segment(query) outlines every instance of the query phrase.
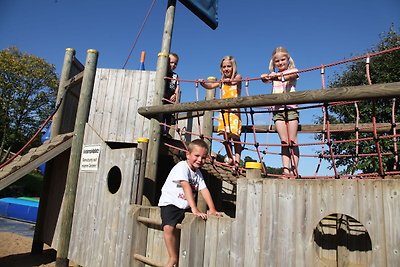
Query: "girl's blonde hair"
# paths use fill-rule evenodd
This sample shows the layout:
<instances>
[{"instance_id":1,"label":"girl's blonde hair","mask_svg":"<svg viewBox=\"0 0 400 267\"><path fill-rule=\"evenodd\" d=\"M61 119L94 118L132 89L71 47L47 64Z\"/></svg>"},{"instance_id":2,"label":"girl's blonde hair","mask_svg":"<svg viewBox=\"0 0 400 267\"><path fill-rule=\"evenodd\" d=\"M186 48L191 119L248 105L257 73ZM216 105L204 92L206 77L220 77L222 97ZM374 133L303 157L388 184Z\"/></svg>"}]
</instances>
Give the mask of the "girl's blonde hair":
<instances>
[{"instance_id":1,"label":"girl's blonde hair","mask_svg":"<svg viewBox=\"0 0 400 267\"><path fill-rule=\"evenodd\" d=\"M222 67L224 61L227 60L231 61L232 65L232 75L231 77L227 77L225 78L230 78L232 79L236 77L237 73L237 66L235 58L232 56L225 56L225 58L224 56L220 62L220 69L222 76L222 78L224 78L223 74Z\"/></svg>"},{"instance_id":2,"label":"girl's blonde hair","mask_svg":"<svg viewBox=\"0 0 400 267\"><path fill-rule=\"evenodd\" d=\"M288 57L289 62L288 69L290 69L295 68L295 64L293 59L291 57L287 49L283 47L278 47L274 49L272 53L272 57L269 63L269 68L270 72L274 72L275 68L274 63L275 56L277 53L281 53Z\"/></svg>"}]
</instances>

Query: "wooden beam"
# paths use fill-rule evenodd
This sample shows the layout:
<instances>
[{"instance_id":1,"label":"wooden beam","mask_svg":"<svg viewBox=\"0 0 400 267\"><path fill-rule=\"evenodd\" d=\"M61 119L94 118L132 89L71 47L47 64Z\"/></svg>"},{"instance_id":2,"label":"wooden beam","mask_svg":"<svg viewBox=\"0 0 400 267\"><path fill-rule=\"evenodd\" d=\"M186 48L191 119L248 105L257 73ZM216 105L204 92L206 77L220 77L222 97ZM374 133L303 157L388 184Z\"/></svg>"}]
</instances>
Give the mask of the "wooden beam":
<instances>
[{"instance_id":1,"label":"wooden beam","mask_svg":"<svg viewBox=\"0 0 400 267\"><path fill-rule=\"evenodd\" d=\"M65 134L61 136L66 136L65 139L60 136L59 138L55 137L56 140L60 140L56 143L55 147L49 150L43 150L43 153L34 151L33 154L29 153L21 157L19 161L13 161L10 166L6 166L1 170L6 173L0 173L0 190L1 190L24 176L42 164L48 161L71 147L72 139L72 134ZM17 170L8 174L7 172L9 168L16 168ZM45 147L52 143L47 143L41 146ZM27 160L23 160L26 156ZM17 166L12 165L16 164Z\"/></svg>"},{"instance_id":2,"label":"wooden beam","mask_svg":"<svg viewBox=\"0 0 400 267\"><path fill-rule=\"evenodd\" d=\"M356 128L355 123L345 123L341 124L330 124L329 127L330 131L351 132L355 132ZM311 124L311 125L298 125L298 131L304 133L322 133L324 130L323 125L319 124L314 124L316 125ZM390 123L376 123L377 132L379 133L392 131L393 127L400 131L400 127L399 123L394 126ZM255 125L256 133L261 133L276 132L275 125ZM362 123L358 125L358 131L360 132L369 133L373 132L373 125L370 123ZM247 132L253 132L252 126L248 125L249 126L242 126L242 133ZM218 127L214 126L212 131L216 132Z\"/></svg>"},{"instance_id":3,"label":"wooden beam","mask_svg":"<svg viewBox=\"0 0 400 267\"><path fill-rule=\"evenodd\" d=\"M165 83L166 83L164 78L167 72L172 35L176 4L176 0L168 0L167 8L164 27L161 51L158 55L157 66L155 81L155 93L153 97L153 103L163 106L161 101L164 93ZM149 133L149 142L146 166L145 177L151 181L156 182L157 178L158 161L160 142L160 128L159 121L162 115L158 113L151 119ZM144 203L142 204L156 205L156 197L155 186L148 189L147 195L150 203Z\"/></svg>"},{"instance_id":4,"label":"wooden beam","mask_svg":"<svg viewBox=\"0 0 400 267\"><path fill-rule=\"evenodd\" d=\"M192 102L170 105L148 106L138 108L138 113L148 118L155 118L161 114L166 113L171 113L206 110L216 110L232 108L261 107L286 104L299 104L322 103L326 103L344 101L349 101L386 98L400 97L400 82L391 83L371 85L356 86L317 90L310 90L281 94L271 94L234 98Z\"/></svg>"},{"instance_id":5,"label":"wooden beam","mask_svg":"<svg viewBox=\"0 0 400 267\"><path fill-rule=\"evenodd\" d=\"M157 261L142 255L138 254L134 254L133 257L137 260L148 265L157 267L161 267L166 266L162 263Z\"/></svg>"},{"instance_id":6,"label":"wooden beam","mask_svg":"<svg viewBox=\"0 0 400 267\"><path fill-rule=\"evenodd\" d=\"M78 181L80 160L83 143L85 125L88 120L90 107L92 96L98 58L98 52L92 49L88 49L81 89L78 107L76 117L74 131L75 134L72 141L66 185L63 200L63 207L61 216L61 220L59 240L57 251L56 262L56 267L68 267L69 263L68 257L68 253L71 235L74 208Z\"/></svg>"}]
</instances>

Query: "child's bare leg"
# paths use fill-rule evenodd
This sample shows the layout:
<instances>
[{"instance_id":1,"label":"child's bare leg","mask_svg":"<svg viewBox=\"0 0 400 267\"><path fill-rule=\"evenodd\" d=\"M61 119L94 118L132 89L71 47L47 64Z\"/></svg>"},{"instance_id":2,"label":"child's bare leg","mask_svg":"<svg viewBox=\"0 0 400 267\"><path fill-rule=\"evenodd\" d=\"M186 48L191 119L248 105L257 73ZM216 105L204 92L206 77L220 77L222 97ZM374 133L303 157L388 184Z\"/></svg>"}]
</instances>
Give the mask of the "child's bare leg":
<instances>
[{"instance_id":1,"label":"child's bare leg","mask_svg":"<svg viewBox=\"0 0 400 267\"><path fill-rule=\"evenodd\" d=\"M297 141L298 121L299 120L291 120L293 121L289 121L289 125L288 127L289 131L288 135L289 135L290 142L292 146L291 151L292 156L291 160L293 173L297 176L298 172L299 152L299 148L297 145L298 141Z\"/></svg>"},{"instance_id":2,"label":"child's bare leg","mask_svg":"<svg viewBox=\"0 0 400 267\"><path fill-rule=\"evenodd\" d=\"M290 154L289 147L287 146L289 143L289 138L287 128L285 121L283 121L277 120L275 123L276 129L281 140L281 145L282 143L281 150L281 154L283 169L283 174L288 175L290 174L290 169L291 171L290 164Z\"/></svg>"},{"instance_id":3,"label":"child's bare leg","mask_svg":"<svg viewBox=\"0 0 400 267\"><path fill-rule=\"evenodd\" d=\"M166 267L173 267L178 261L178 256L176 248L176 228L172 226L168 225L165 225L163 229L164 235L164 239L168 253L169 257L168 264L167 262Z\"/></svg>"},{"instance_id":4,"label":"child's bare leg","mask_svg":"<svg viewBox=\"0 0 400 267\"><path fill-rule=\"evenodd\" d=\"M229 136L227 141L226 139L223 143L225 148L226 154L227 152L228 162L226 163L230 164L233 164L234 158L232 153L232 149L231 142L229 140Z\"/></svg>"},{"instance_id":5,"label":"child's bare leg","mask_svg":"<svg viewBox=\"0 0 400 267\"><path fill-rule=\"evenodd\" d=\"M238 163L240 163L240 159L242 150L242 145L240 143L240 137L236 136L234 136L236 137L232 139L236 142L234 143L235 155L235 161Z\"/></svg>"}]
</instances>

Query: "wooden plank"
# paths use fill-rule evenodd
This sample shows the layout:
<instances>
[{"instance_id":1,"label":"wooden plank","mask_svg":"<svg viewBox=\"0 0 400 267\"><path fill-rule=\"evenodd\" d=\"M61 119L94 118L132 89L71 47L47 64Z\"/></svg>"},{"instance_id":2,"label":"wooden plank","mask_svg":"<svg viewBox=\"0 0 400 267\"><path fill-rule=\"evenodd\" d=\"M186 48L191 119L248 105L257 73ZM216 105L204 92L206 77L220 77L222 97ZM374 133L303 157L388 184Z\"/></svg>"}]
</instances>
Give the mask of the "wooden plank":
<instances>
[{"instance_id":1,"label":"wooden plank","mask_svg":"<svg viewBox=\"0 0 400 267\"><path fill-rule=\"evenodd\" d=\"M109 163L111 159L110 149L108 146L104 146L104 151L102 151L103 155L102 155L99 167L98 173L102 173L104 175L96 175L96 182L95 186L97 187L96 206L96 214L93 213L94 223L93 234L90 239L93 243L92 248L92 253L89 261L89 265L102 266L102 263L107 261L108 254L107 252L110 245L110 231L108 230L110 226L110 206L108 205L111 201L108 189L107 188L107 174L109 171Z\"/></svg>"},{"instance_id":2,"label":"wooden plank","mask_svg":"<svg viewBox=\"0 0 400 267\"><path fill-rule=\"evenodd\" d=\"M380 180L358 180L358 190L357 195L359 204L359 213L358 217L360 222L365 227L366 233L360 233L365 235L369 235L372 247L369 248L364 244L365 249L358 252L359 255L358 262L367 266L387 266L386 261L385 245L385 241L383 237L385 236L385 226L381 222L380 218L384 217L382 186L384 182Z\"/></svg>"},{"instance_id":3,"label":"wooden plank","mask_svg":"<svg viewBox=\"0 0 400 267\"><path fill-rule=\"evenodd\" d=\"M160 106L162 105L141 107L138 111L140 114L148 118L153 118L162 113L169 113L195 111L206 110L216 110L234 108L259 107L278 105L321 103L343 101L347 101L373 99L400 97L400 82L391 83L346 87L316 90L307 90L282 94L269 94L234 98L224 99L218 99L206 101L188 102L174 105Z\"/></svg>"},{"instance_id":4,"label":"wooden plank","mask_svg":"<svg viewBox=\"0 0 400 267\"><path fill-rule=\"evenodd\" d=\"M149 214L149 219L157 223L158 224L151 223L147 224L148 226L147 248L146 252L146 256L154 260L165 264L168 259L168 253L166 249L164 239L163 232L161 228L161 220L160 209L157 207L151 207Z\"/></svg>"},{"instance_id":5,"label":"wooden plank","mask_svg":"<svg viewBox=\"0 0 400 267\"><path fill-rule=\"evenodd\" d=\"M292 182L293 188L293 202L294 208L293 213L294 217L293 226L293 230L294 236L292 245L295 249L293 256L296 262L304 262L307 258L307 250L311 245L309 241L312 236L312 231L307 231L307 226L311 224L310 219L306 214L308 210L307 205L307 198L308 196L307 191L308 187L307 182L297 179Z\"/></svg>"},{"instance_id":6,"label":"wooden plank","mask_svg":"<svg viewBox=\"0 0 400 267\"><path fill-rule=\"evenodd\" d=\"M139 117L137 113L138 103L140 96L140 83L138 82L140 78L139 72L133 71L129 71L126 78L127 80L127 84L128 88L125 88L128 90L129 94L127 98L128 102L128 105L126 110L127 114L127 119L125 125L124 123L125 131L124 136L131 142L135 142L134 136L134 132L136 127L141 127L136 125L136 121L138 117Z\"/></svg>"},{"instance_id":7,"label":"wooden plank","mask_svg":"<svg viewBox=\"0 0 400 267\"><path fill-rule=\"evenodd\" d=\"M129 114L129 107L130 99L132 91L132 86L136 81L133 80L131 75L132 71L125 70L123 80L118 90L122 96L120 100L119 107L120 105L119 115L117 119L116 134L115 141L120 142L133 142L132 136L126 136L127 127L133 127L128 125L129 117L133 115L137 116L137 113Z\"/></svg>"},{"instance_id":8,"label":"wooden plank","mask_svg":"<svg viewBox=\"0 0 400 267\"><path fill-rule=\"evenodd\" d=\"M247 202L247 196L246 198L248 188L247 187L247 179L238 179L237 186L236 214L236 219L232 226L232 242L231 247L232 249L230 257L230 266L244 266L244 255L243 257L244 245L245 231L243 231L243 227L245 224L246 211L245 209L247 205L246 200Z\"/></svg>"},{"instance_id":9,"label":"wooden plank","mask_svg":"<svg viewBox=\"0 0 400 267\"><path fill-rule=\"evenodd\" d=\"M108 262L114 266L127 266L129 257L128 256L130 252L130 246L127 245L129 239L126 233L126 226L131 225L129 221L130 219L127 215L126 211L130 205L130 200L132 188L132 183L134 184L138 180L137 173L135 173L135 168L138 168L137 164L132 164L132 158L134 163L138 161L137 157L136 148L126 148L122 149L114 149L113 152L115 160L116 161L111 163L115 166L119 166L122 175L121 180L121 184L119 190L113 195L116 203L117 204L113 207L115 220L113 226L116 226L111 230L112 234L112 248L114 248L115 254L115 260Z\"/></svg>"},{"instance_id":10,"label":"wooden plank","mask_svg":"<svg viewBox=\"0 0 400 267\"><path fill-rule=\"evenodd\" d=\"M108 134L105 139L107 141L117 141L117 136L118 126L122 117L122 114L127 111L122 109L123 105L123 99L126 98L126 91L124 90L125 78L125 70L118 70L114 73L115 77L115 83L113 88L109 88L115 92L112 99L112 104L110 112L109 127ZM125 141L124 139L120 141Z\"/></svg>"},{"instance_id":11,"label":"wooden plank","mask_svg":"<svg viewBox=\"0 0 400 267\"><path fill-rule=\"evenodd\" d=\"M104 88L104 80L108 76L104 73L108 73L108 69L98 68L96 72L95 82L94 85L92 97L91 105L89 113L88 124L92 126L95 129L99 129L99 125L101 125L101 120L99 120L98 114L100 97L102 85Z\"/></svg>"},{"instance_id":12,"label":"wooden plank","mask_svg":"<svg viewBox=\"0 0 400 267\"><path fill-rule=\"evenodd\" d=\"M137 114L137 110L141 107L148 105L153 105L153 102L155 90L154 84L155 82L155 72L141 72L140 81L141 81L140 85L139 90L140 97L138 98L137 109L135 114ZM138 137L150 137L149 129L150 121L142 116L137 115L136 118L135 123L134 137L135 141ZM141 97L145 95L147 97Z\"/></svg>"},{"instance_id":13,"label":"wooden plank","mask_svg":"<svg viewBox=\"0 0 400 267\"><path fill-rule=\"evenodd\" d=\"M246 126L245 124L242 128L242 132L252 132L254 126L256 133L267 133L276 132L275 126L265 125L252 125ZM313 124L307 125L303 124L299 124L298 129L298 133L321 133L325 131L324 125L320 124ZM332 133L332 131L349 132L355 132L356 128L357 128L355 123L343 123L339 124L330 124L329 128ZM393 126L391 123L376 123L376 129L378 133L382 133L391 131ZM361 132L369 133L373 132L373 123L362 123L358 125L358 131ZM213 126L213 132L217 132L217 126ZM396 125L395 128L400 131L400 125Z\"/></svg>"},{"instance_id":14,"label":"wooden plank","mask_svg":"<svg viewBox=\"0 0 400 267\"><path fill-rule=\"evenodd\" d=\"M97 133L101 134L101 130L103 118L103 113L106 96L108 85L110 73L110 69L98 69L99 73L94 81L98 81L98 85L94 89L93 99L92 101L93 105L91 107L91 111L93 111L92 117L90 117L88 122L94 129Z\"/></svg>"},{"instance_id":15,"label":"wooden plank","mask_svg":"<svg viewBox=\"0 0 400 267\"><path fill-rule=\"evenodd\" d=\"M149 265L151 266L160 267L164 267L165 265L160 262L157 261L153 259L146 257L142 255L136 254L134 254L133 257L137 260L144 263Z\"/></svg>"},{"instance_id":16,"label":"wooden plank","mask_svg":"<svg viewBox=\"0 0 400 267\"><path fill-rule=\"evenodd\" d=\"M110 126L112 113L114 108L113 103L114 105L114 99L116 92L117 74L117 70L113 69L114 70L110 70L110 74L108 79L107 89L105 93L104 92L105 96L104 104L102 112L103 112L103 120L102 120L100 136L102 136L104 140L108 140L108 135L109 137L110 132L114 131L114 129L111 129Z\"/></svg>"},{"instance_id":17,"label":"wooden plank","mask_svg":"<svg viewBox=\"0 0 400 267\"><path fill-rule=\"evenodd\" d=\"M300 186L303 187L304 201L304 217L305 215L304 231L303 235L305 243L305 250L303 255L306 257L299 260L303 260L306 266L321 266L317 264L320 262L318 254L321 248L317 245L314 234L314 230L317 228L320 221L323 217L325 213L327 203L322 198L322 191L324 187L322 184L323 180L308 180L300 182Z\"/></svg>"},{"instance_id":18,"label":"wooden plank","mask_svg":"<svg viewBox=\"0 0 400 267\"><path fill-rule=\"evenodd\" d=\"M60 127L58 134L60 134L74 131L74 128L78 105L80 92L81 88L81 84L76 84L69 88L68 87L67 93L64 97L63 102L64 100L64 107L61 120Z\"/></svg>"},{"instance_id":19,"label":"wooden plank","mask_svg":"<svg viewBox=\"0 0 400 267\"><path fill-rule=\"evenodd\" d=\"M205 234L205 221L198 217L190 213L186 213L182 225L180 244L179 257L179 267L203 266L203 262Z\"/></svg>"},{"instance_id":20,"label":"wooden plank","mask_svg":"<svg viewBox=\"0 0 400 267\"><path fill-rule=\"evenodd\" d=\"M263 213L260 222L260 232L261 238L260 247L261 251L260 258L260 266L277 266L275 260L274 254L273 254L275 246L270 245L276 240L278 234L273 228L276 223L276 219L273 215L273 213L277 208L278 203L277 199L278 193L278 187L274 184L279 181L276 179L265 179L264 182L261 202Z\"/></svg>"},{"instance_id":21,"label":"wooden plank","mask_svg":"<svg viewBox=\"0 0 400 267\"><path fill-rule=\"evenodd\" d=\"M204 251L204 261L203 266L215 267L216 266L217 255L217 251L222 248L218 246L218 223L219 225L218 218L211 216L207 220L206 224L205 235L205 243L206 245Z\"/></svg>"},{"instance_id":22,"label":"wooden plank","mask_svg":"<svg viewBox=\"0 0 400 267\"><path fill-rule=\"evenodd\" d=\"M93 214L98 200L95 198L96 172L80 172L78 181L77 190L71 234L71 244L68 255L70 259L74 259L74 262L84 265L91 261L84 260L94 253L89 250L93 247L89 245L90 240L94 240L92 234L95 228L92 224L95 219L95 214ZM101 139L92 129L89 124L86 123L84 139L84 144L92 144L93 142L97 143ZM101 157L104 152L104 146L101 150Z\"/></svg>"},{"instance_id":23,"label":"wooden plank","mask_svg":"<svg viewBox=\"0 0 400 267\"><path fill-rule=\"evenodd\" d=\"M130 266L135 267L143 267L144 263L134 258L134 254L146 255L146 245L148 231L146 225L137 221L137 217L140 216L148 217L149 212L149 208L143 206L133 205L131 218L133 219L132 240L130 263Z\"/></svg>"},{"instance_id":24,"label":"wooden plank","mask_svg":"<svg viewBox=\"0 0 400 267\"><path fill-rule=\"evenodd\" d=\"M245 224L242 226L245 233L244 240L243 239L244 247L244 261L245 265L252 266L260 266L260 259L261 239L260 232L262 212L262 191L263 185L262 180L258 179L248 179L247 186L247 198L245 210L246 210L246 215Z\"/></svg>"},{"instance_id":25,"label":"wooden plank","mask_svg":"<svg viewBox=\"0 0 400 267\"><path fill-rule=\"evenodd\" d=\"M25 157L21 157L21 159L18 163L17 169L10 174L6 173L6 167L3 173L1 173L2 178L0 180L0 190L4 188L13 183L27 174L42 164L48 161L66 150L71 147L72 142L72 138L69 138L62 143L58 143L53 149L49 150L42 150L43 154L38 154L36 158L32 159L30 157L25 160L21 160ZM16 165L12 166L13 167Z\"/></svg>"},{"instance_id":26,"label":"wooden plank","mask_svg":"<svg viewBox=\"0 0 400 267\"><path fill-rule=\"evenodd\" d=\"M400 227L399 223L400 213L399 206L400 208L400 182L397 178L392 180L382 180L383 190L382 194L383 196L383 205L382 209L384 213L383 219L385 226L385 238L386 250L387 266L398 266L400 262Z\"/></svg>"},{"instance_id":27,"label":"wooden plank","mask_svg":"<svg viewBox=\"0 0 400 267\"><path fill-rule=\"evenodd\" d=\"M218 218L218 244L216 248L215 248L217 252L215 266L218 267L227 267L231 266L230 263L231 244L232 234L232 224L234 220L234 219L228 217L224 217L222 218Z\"/></svg>"}]
</instances>

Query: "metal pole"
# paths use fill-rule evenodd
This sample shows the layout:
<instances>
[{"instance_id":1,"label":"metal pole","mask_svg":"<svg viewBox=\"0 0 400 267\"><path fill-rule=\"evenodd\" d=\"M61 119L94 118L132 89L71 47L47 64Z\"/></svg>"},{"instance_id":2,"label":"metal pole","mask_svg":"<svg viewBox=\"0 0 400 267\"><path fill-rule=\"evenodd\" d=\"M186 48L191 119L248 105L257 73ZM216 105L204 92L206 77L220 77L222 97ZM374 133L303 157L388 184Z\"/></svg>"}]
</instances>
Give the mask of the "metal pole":
<instances>
[{"instance_id":1,"label":"metal pole","mask_svg":"<svg viewBox=\"0 0 400 267\"><path fill-rule=\"evenodd\" d=\"M165 83L164 77L166 76L170 49L174 18L175 14L176 0L168 0L164 29L161 51L158 56L155 84L155 94L153 100L153 105L162 105L162 98L164 93ZM148 155L145 175L150 183L145 183L144 192L150 203L143 203L143 205L155 205L155 198L156 180L158 165L158 161L160 141L160 127L159 122L161 119L161 115L155 119L151 119L150 128L150 133Z\"/></svg>"},{"instance_id":2,"label":"metal pole","mask_svg":"<svg viewBox=\"0 0 400 267\"><path fill-rule=\"evenodd\" d=\"M97 65L98 53L96 50L90 49L87 52L87 56L82 84L75 123L74 130L74 135L72 143L66 185L64 193L61 219L61 223L59 241L57 252L56 263L56 267L68 267L69 262L68 257L68 252L71 234L73 215L79 172L79 167L83 142L84 136L85 125L88 120L89 113Z\"/></svg>"}]
</instances>

